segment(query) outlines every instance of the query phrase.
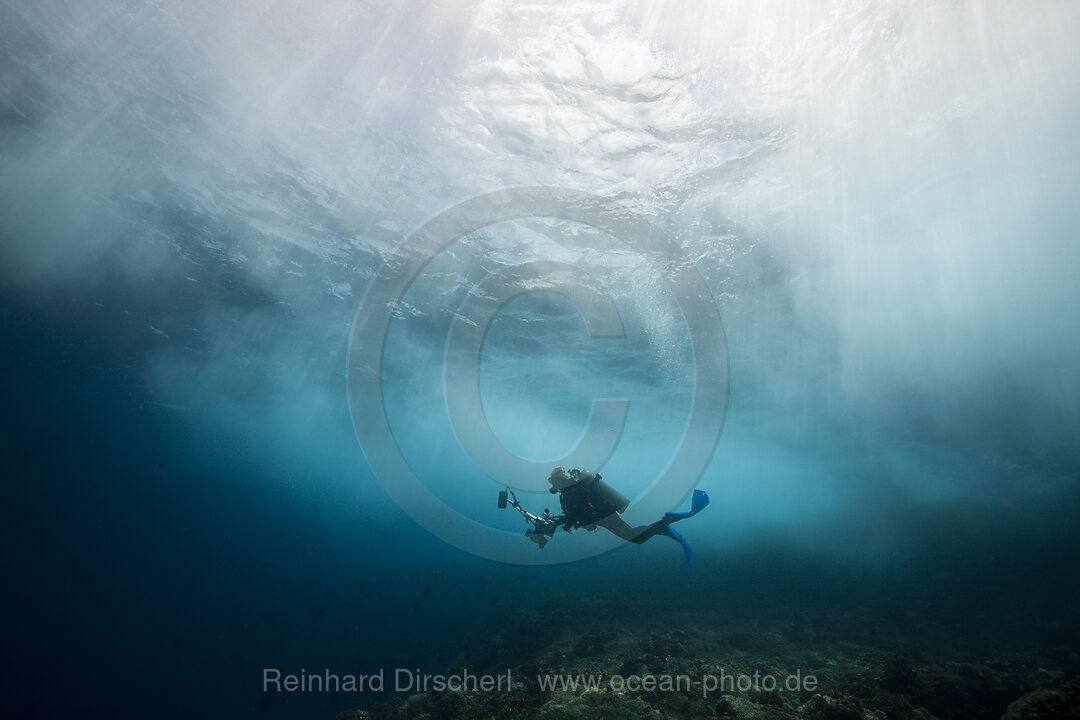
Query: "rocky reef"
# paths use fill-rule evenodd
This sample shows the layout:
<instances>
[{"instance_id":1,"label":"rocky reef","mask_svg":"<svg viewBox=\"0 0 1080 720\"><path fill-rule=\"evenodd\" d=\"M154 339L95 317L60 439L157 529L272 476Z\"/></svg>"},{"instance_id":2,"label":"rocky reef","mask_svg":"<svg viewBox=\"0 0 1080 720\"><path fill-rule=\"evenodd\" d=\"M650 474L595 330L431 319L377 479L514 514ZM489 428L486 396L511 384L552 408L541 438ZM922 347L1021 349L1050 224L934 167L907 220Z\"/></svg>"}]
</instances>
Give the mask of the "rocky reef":
<instances>
[{"instance_id":1,"label":"rocky reef","mask_svg":"<svg viewBox=\"0 0 1080 720\"><path fill-rule=\"evenodd\" d=\"M555 720L720 719L897 720L914 718L948 720L1051 720L1080 717L1080 679L1070 679L1078 666L1076 654L1066 648L1057 653L1025 647L975 649L956 646L943 628L923 627L914 635L900 624L883 631L880 619L851 617L745 618L724 622L701 622L700 618L665 618L649 627L614 620L615 615L598 613L576 627L536 641L508 667L515 646L504 637L490 634L463 651L460 661L512 671L511 688L488 692L461 687L382 700L366 708L337 714L338 720L514 719Z\"/></svg>"}]
</instances>

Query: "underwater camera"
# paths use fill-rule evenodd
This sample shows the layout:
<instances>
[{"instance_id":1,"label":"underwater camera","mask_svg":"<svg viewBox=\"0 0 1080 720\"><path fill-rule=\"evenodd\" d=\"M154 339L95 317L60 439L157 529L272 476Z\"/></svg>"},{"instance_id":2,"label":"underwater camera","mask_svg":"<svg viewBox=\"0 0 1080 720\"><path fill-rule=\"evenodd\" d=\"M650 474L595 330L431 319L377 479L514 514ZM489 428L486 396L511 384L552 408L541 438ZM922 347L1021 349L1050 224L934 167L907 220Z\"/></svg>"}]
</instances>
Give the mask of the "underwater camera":
<instances>
[{"instance_id":1,"label":"underwater camera","mask_svg":"<svg viewBox=\"0 0 1080 720\"><path fill-rule=\"evenodd\" d=\"M507 490L503 490L499 492L498 499L498 509L505 509L507 506L508 494Z\"/></svg>"}]
</instances>

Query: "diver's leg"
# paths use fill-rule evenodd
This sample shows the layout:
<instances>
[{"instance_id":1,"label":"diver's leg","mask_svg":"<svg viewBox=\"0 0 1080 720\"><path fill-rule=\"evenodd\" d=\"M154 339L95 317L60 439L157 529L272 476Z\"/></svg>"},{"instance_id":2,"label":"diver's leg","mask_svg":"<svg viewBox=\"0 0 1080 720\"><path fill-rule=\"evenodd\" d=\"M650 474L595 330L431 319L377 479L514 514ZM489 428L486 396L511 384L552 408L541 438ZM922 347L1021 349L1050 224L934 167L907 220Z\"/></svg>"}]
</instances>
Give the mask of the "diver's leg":
<instances>
[{"instance_id":1,"label":"diver's leg","mask_svg":"<svg viewBox=\"0 0 1080 720\"><path fill-rule=\"evenodd\" d=\"M633 527L629 526L620 516L614 513L595 524L607 529L620 538L640 545L655 535L662 534L677 540L685 545L685 541L676 533L667 531L669 526L674 522L694 516L709 504L708 494L701 490L694 490L690 512L666 513L662 519L650 525Z\"/></svg>"},{"instance_id":2,"label":"diver's leg","mask_svg":"<svg viewBox=\"0 0 1080 720\"><path fill-rule=\"evenodd\" d=\"M709 497L703 490L694 490L690 512L666 513L662 519L646 527L635 529L641 531L627 539L640 545L655 535L662 534L682 542L684 542L677 533L672 534L667 532L668 527L674 522L694 516L709 504Z\"/></svg>"},{"instance_id":3,"label":"diver's leg","mask_svg":"<svg viewBox=\"0 0 1080 720\"><path fill-rule=\"evenodd\" d=\"M646 526L631 527L618 515L614 513L595 524L599 526L603 527L611 532L618 537L627 541L631 541L650 527Z\"/></svg>"}]
</instances>

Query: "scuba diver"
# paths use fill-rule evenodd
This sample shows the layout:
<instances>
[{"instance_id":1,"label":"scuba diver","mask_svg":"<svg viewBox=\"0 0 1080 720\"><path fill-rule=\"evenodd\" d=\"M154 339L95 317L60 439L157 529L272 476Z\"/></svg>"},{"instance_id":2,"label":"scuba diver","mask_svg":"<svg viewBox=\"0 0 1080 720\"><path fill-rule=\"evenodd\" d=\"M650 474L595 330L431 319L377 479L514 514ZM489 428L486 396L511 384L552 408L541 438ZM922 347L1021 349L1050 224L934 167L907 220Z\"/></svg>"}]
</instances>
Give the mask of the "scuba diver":
<instances>
[{"instance_id":1,"label":"scuba diver","mask_svg":"<svg viewBox=\"0 0 1080 720\"><path fill-rule=\"evenodd\" d=\"M592 533L598 527L603 527L624 540L640 544L657 535L664 535L679 542L683 546L686 562L690 561L692 552L689 543L669 525L675 522L693 516L708 505L709 497L704 490L694 490L690 512L666 513L662 519L650 525L632 527L620 517L631 501L601 479L602 475L586 470L571 469L568 473L559 466L549 474L550 493L559 495L563 515L552 515L548 508L540 515L534 515L523 508L510 488L499 492L499 508L505 508L509 502L533 527L524 533L542 549L560 526L566 531L581 527Z\"/></svg>"}]
</instances>

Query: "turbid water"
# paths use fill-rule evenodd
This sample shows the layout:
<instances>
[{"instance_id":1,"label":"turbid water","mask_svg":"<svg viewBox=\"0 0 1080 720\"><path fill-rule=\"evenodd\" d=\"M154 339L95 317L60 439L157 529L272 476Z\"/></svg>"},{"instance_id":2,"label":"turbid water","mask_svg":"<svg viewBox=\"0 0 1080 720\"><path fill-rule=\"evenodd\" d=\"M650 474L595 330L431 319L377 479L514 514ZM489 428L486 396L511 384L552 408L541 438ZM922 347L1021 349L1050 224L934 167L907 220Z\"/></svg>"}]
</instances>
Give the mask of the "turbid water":
<instances>
[{"instance_id":1,"label":"turbid water","mask_svg":"<svg viewBox=\"0 0 1080 720\"><path fill-rule=\"evenodd\" d=\"M0 289L4 382L4 700L13 716L264 717L614 717L990 718L1065 717L1077 707L1080 466L1080 243L1078 5L1067 3L417 3L5 2L0 2ZM695 551L690 564L669 538L621 544L603 530L556 532L542 551L524 535L525 520L495 499L509 485L529 511L560 510L544 479L583 436L577 457L632 501L624 517L635 526L688 506L692 488L708 490L711 506L676 526ZM508 687L459 691L394 685L397 669L409 676L512 674ZM817 679L786 691L700 686L719 673ZM265 681L275 675L367 675L366 686L291 691ZM611 679L685 677L693 689L613 686ZM542 686L552 675L600 677L597 692Z\"/></svg>"}]
</instances>

